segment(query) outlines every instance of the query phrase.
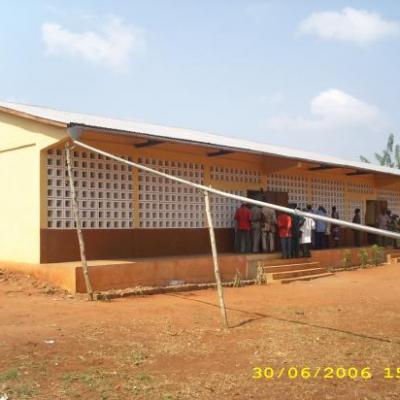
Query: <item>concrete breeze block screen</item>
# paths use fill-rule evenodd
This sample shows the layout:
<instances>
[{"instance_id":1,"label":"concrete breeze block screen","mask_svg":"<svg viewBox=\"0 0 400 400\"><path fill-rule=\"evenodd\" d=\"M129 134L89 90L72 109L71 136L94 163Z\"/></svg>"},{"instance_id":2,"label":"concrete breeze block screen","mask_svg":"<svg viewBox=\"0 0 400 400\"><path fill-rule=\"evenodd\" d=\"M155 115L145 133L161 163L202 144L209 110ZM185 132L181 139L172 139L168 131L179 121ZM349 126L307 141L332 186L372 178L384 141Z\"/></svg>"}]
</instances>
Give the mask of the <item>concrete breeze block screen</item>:
<instances>
[{"instance_id":1,"label":"concrete breeze block screen","mask_svg":"<svg viewBox=\"0 0 400 400\"><path fill-rule=\"evenodd\" d=\"M72 159L75 189L80 210L82 228L97 229L127 229L133 227L133 192L132 175L128 166L105 157L101 155L82 150L71 151ZM51 149L47 153L47 227L53 229L71 229L75 227L73 215L69 180L64 150L58 149ZM129 157L121 157L129 161Z\"/></svg>"},{"instance_id":2,"label":"concrete breeze block screen","mask_svg":"<svg viewBox=\"0 0 400 400\"><path fill-rule=\"evenodd\" d=\"M144 171L139 171L139 216L141 228L200 228L204 226L204 201L203 194L198 190L189 186L172 181L166 178L153 175ZM155 159L153 158L139 158L138 162L153 169L200 184L204 183L204 168L201 164L177 161Z\"/></svg>"},{"instance_id":3,"label":"concrete breeze block screen","mask_svg":"<svg viewBox=\"0 0 400 400\"><path fill-rule=\"evenodd\" d=\"M335 205L339 214L339 218L346 218L345 211L345 185L343 182L331 179L319 178L312 178L311 182L312 196L312 200L313 208L316 209L321 205L325 208L329 216L331 213L331 208Z\"/></svg>"},{"instance_id":4,"label":"concrete breeze block screen","mask_svg":"<svg viewBox=\"0 0 400 400\"><path fill-rule=\"evenodd\" d=\"M307 202L307 180L305 177L298 175L287 175L278 173L275 173L268 175L267 180L268 190L277 191L288 192L289 202L291 203L295 203L302 209L306 208Z\"/></svg>"}]
</instances>

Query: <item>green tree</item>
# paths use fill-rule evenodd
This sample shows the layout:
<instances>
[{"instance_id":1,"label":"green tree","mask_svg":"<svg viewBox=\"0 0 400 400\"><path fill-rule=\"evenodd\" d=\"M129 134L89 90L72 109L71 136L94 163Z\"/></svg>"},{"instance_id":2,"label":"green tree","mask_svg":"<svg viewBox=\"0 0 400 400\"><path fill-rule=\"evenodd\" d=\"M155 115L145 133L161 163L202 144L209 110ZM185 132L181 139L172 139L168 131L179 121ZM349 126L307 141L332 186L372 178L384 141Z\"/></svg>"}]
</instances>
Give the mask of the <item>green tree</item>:
<instances>
[{"instance_id":1,"label":"green tree","mask_svg":"<svg viewBox=\"0 0 400 400\"><path fill-rule=\"evenodd\" d=\"M390 134L387 142L386 149L383 150L381 154L375 153L374 155L379 164L383 166L400 169L400 144L395 145L394 140L394 134ZM364 156L360 156L361 161L368 163L370 163L369 159Z\"/></svg>"}]
</instances>

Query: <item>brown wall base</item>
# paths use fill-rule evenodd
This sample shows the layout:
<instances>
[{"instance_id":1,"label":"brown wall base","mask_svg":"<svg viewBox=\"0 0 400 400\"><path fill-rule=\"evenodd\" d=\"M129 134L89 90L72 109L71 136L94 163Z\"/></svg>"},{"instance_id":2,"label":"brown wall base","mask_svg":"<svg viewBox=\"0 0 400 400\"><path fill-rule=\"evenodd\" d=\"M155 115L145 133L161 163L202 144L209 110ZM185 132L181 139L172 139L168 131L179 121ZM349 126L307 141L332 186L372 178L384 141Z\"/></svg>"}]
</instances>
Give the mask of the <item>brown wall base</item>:
<instances>
[{"instance_id":1,"label":"brown wall base","mask_svg":"<svg viewBox=\"0 0 400 400\"><path fill-rule=\"evenodd\" d=\"M128 230L88 229L83 231L86 250L86 255L88 260L153 257L184 255L209 254L211 250L210 246L208 229L134 229ZM48 263L74 261L79 260L80 256L76 231L72 230L50 229L41 229L41 263ZM227 253L234 251L234 234L233 229L215 229L218 252ZM340 247L350 247L354 245L353 233L352 229L342 229ZM367 245L367 234L361 231L361 245Z\"/></svg>"},{"instance_id":2,"label":"brown wall base","mask_svg":"<svg viewBox=\"0 0 400 400\"><path fill-rule=\"evenodd\" d=\"M167 285L174 280L181 280L187 283L209 283L215 281L211 254L201 256L166 257L119 261L89 262L89 272L93 290L98 291L131 288L139 286L162 286ZM72 293L79 292L85 292L85 286L80 261L75 262L48 264L23 264L2 262L1 266L5 269L24 272L45 280L52 284L63 288ZM225 254L219 256L220 269L223 281L232 281L239 272L241 279L255 279L257 271L257 265L259 261L275 266L277 261L281 261L279 253L273 254L253 254L249 255ZM350 249L335 249L316 251L312 251L312 261L320 262L321 267L330 268L343 267L344 250L350 250L352 257L352 265L360 265L360 249L352 248ZM387 249L386 254L392 251Z\"/></svg>"},{"instance_id":3,"label":"brown wall base","mask_svg":"<svg viewBox=\"0 0 400 400\"><path fill-rule=\"evenodd\" d=\"M215 282L213 264L211 255L206 256L182 257L168 257L156 259L144 259L137 261L118 264L89 266L89 273L91 280L92 286L95 291L101 291L113 289L133 288L137 286L147 287L154 286L167 286L170 281L178 280L187 283L206 283ZM224 255L219 257L219 264L222 281L233 281L236 274L239 273L242 279L246 279L247 275L247 257L243 255ZM81 266L76 268L76 291L80 293L86 292L86 288Z\"/></svg>"},{"instance_id":4,"label":"brown wall base","mask_svg":"<svg viewBox=\"0 0 400 400\"><path fill-rule=\"evenodd\" d=\"M201 254L210 254L210 245L208 229L138 229L126 230L95 229L83 231L87 260L106 259L152 257ZM76 230L41 229L41 263L48 263L72 261L80 260L80 256ZM232 229L215 229L216 239L219 252L232 252L234 234Z\"/></svg>"},{"instance_id":5,"label":"brown wall base","mask_svg":"<svg viewBox=\"0 0 400 400\"><path fill-rule=\"evenodd\" d=\"M99 291L151 286L167 286L170 281L178 280L187 283L209 283L215 281L212 258L211 254L203 256L171 257L166 257L155 259L146 259L101 265L89 265L89 273L94 290ZM262 261L265 265L275 265L281 261L279 252L273 254L263 254L239 255L223 254L218 257L222 280L226 282L233 281L238 272L242 279L256 279L258 262ZM343 259L346 251L351 253L350 265L360 266L360 248L342 248L315 251L311 252L311 262L319 262L322 268L340 268L344 266ZM76 271L76 291L82 293L86 292L82 269L77 262ZM371 249L367 250L371 257ZM286 260L289 265L291 260Z\"/></svg>"}]
</instances>

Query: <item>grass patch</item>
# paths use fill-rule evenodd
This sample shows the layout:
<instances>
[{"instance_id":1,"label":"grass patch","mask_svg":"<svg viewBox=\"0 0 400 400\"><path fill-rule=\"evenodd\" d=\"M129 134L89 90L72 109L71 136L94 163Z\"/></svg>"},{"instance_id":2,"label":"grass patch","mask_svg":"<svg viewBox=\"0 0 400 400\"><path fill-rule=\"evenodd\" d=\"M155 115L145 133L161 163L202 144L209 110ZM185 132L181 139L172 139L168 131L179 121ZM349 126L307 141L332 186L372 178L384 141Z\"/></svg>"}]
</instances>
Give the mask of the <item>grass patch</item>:
<instances>
[{"instance_id":1,"label":"grass patch","mask_svg":"<svg viewBox=\"0 0 400 400\"><path fill-rule=\"evenodd\" d=\"M343 251L342 260L343 266L346 270L351 268L353 264L352 256L352 252L349 250L347 249Z\"/></svg>"},{"instance_id":2,"label":"grass patch","mask_svg":"<svg viewBox=\"0 0 400 400\"><path fill-rule=\"evenodd\" d=\"M164 394L161 396L161 400L174 400L177 398L171 394L166 393L168 394Z\"/></svg>"},{"instance_id":3,"label":"grass patch","mask_svg":"<svg viewBox=\"0 0 400 400\"><path fill-rule=\"evenodd\" d=\"M7 389L5 390L10 397L10 399L26 399L35 398L38 390L38 386L35 382L30 379L26 379L25 375L22 375L19 373L17 368L10 368L0 373L0 384L7 384Z\"/></svg>"},{"instance_id":4,"label":"grass patch","mask_svg":"<svg viewBox=\"0 0 400 400\"><path fill-rule=\"evenodd\" d=\"M237 268L236 270L236 274L233 281L233 287L240 287L242 286L242 282L241 282L242 280L240 272Z\"/></svg>"},{"instance_id":5,"label":"grass patch","mask_svg":"<svg viewBox=\"0 0 400 400\"><path fill-rule=\"evenodd\" d=\"M68 394L71 398L80 398L79 394L83 392L87 392L88 390L96 394L97 398L101 400L114 399L113 383L110 375L100 370L88 370L82 372L67 373L62 376L63 387L63 392Z\"/></svg>"},{"instance_id":6,"label":"grass patch","mask_svg":"<svg viewBox=\"0 0 400 400\"><path fill-rule=\"evenodd\" d=\"M117 348L116 350L118 353L117 357L115 357L123 366L127 365L132 366L140 366L148 359L148 355L146 354L146 350L142 344L134 342L132 342L122 348L124 349Z\"/></svg>"},{"instance_id":7,"label":"grass patch","mask_svg":"<svg viewBox=\"0 0 400 400\"><path fill-rule=\"evenodd\" d=\"M0 373L0 383L2 383L6 382L10 380L14 380L18 378L18 370L15 368L11 368L9 369L4 371Z\"/></svg>"},{"instance_id":8,"label":"grass patch","mask_svg":"<svg viewBox=\"0 0 400 400\"><path fill-rule=\"evenodd\" d=\"M19 383L12 388L12 391L14 395L15 393L17 399L24 399L35 398L35 397L37 393L37 388L34 382L30 381L27 381ZM14 398L12 394L12 398Z\"/></svg>"},{"instance_id":9,"label":"grass patch","mask_svg":"<svg viewBox=\"0 0 400 400\"><path fill-rule=\"evenodd\" d=\"M76 384L82 384L87 387L91 389L95 389L100 388L104 385L109 383L109 378L106 374L101 371L97 370L93 371L94 370L85 371L80 373L67 373L63 375L62 379L65 387L67 388Z\"/></svg>"},{"instance_id":10,"label":"grass patch","mask_svg":"<svg viewBox=\"0 0 400 400\"><path fill-rule=\"evenodd\" d=\"M372 253L371 260L373 265L377 266L382 263L384 262L384 256L385 258L384 252L384 248L380 246L376 245L373 245L372 248Z\"/></svg>"},{"instance_id":11,"label":"grass patch","mask_svg":"<svg viewBox=\"0 0 400 400\"><path fill-rule=\"evenodd\" d=\"M143 383L150 383L153 379L152 377L145 372L139 372L136 376L137 380Z\"/></svg>"},{"instance_id":12,"label":"grass patch","mask_svg":"<svg viewBox=\"0 0 400 400\"><path fill-rule=\"evenodd\" d=\"M129 363L133 364L134 366L138 366L142 364L146 359L147 358L143 351L138 350L134 350L129 353L128 358Z\"/></svg>"},{"instance_id":13,"label":"grass patch","mask_svg":"<svg viewBox=\"0 0 400 400\"><path fill-rule=\"evenodd\" d=\"M124 393L130 394L138 396L139 395L148 395L155 390L155 383L154 378L145 372L140 372L132 376L132 375L125 373L121 376L119 381L122 383L122 388Z\"/></svg>"},{"instance_id":14,"label":"grass patch","mask_svg":"<svg viewBox=\"0 0 400 400\"><path fill-rule=\"evenodd\" d=\"M369 260L369 257L367 249L363 248L365 249L360 249L359 254L361 266L361 268L366 268L368 264Z\"/></svg>"}]
</instances>

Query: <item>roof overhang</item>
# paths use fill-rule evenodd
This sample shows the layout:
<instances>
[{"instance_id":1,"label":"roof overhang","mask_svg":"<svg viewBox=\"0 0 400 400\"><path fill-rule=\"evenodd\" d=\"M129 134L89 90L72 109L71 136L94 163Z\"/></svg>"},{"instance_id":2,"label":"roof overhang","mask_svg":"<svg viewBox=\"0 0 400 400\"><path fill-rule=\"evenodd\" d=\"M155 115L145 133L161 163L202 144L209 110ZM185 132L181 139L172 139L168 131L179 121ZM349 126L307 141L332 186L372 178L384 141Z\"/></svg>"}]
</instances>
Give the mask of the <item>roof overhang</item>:
<instances>
[{"instance_id":1,"label":"roof overhang","mask_svg":"<svg viewBox=\"0 0 400 400\"><path fill-rule=\"evenodd\" d=\"M227 154L235 152L250 153L260 155L265 154L262 152L258 152L250 149L246 150L229 146L225 146L193 140L177 139L173 139L169 137L160 135L152 135L147 133L127 131L107 128L83 124L77 123L69 123L67 127L68 135L73 139L84 138L85 131L96 132L111 135L139 138L151 142L158 142L161 144L167 142L181 144L187 144L204 147L223 152ZM270 155L276 155L272 153Z\"/></svg>"},{"instance_id":2,"label":"roof overhang","mask_svg":"<svg viewBox=\"0 0 400 400\"><path fill-rule=\"evenodd\" d=\"M308 169L312 171L319 171L337 169L343 169L352 171L345 174L347 176L382 175L389 175L399 177L396 173L383 172L377 171L372 168L368 168L368 163L365 168L356 167L351 165L327 162L323 162L311 158L301 157L294 157L290 155L277 154L272 152L258 151L230 146L225 146L193 140L181 139L174 139L160 135L153 135L141 132L135 132L108 128L72 122L67 125L67 132L72 139L84 139L84 135L85 131L96 132L111 135L140 138L152 142L165 142L183 144L187 144L204 147L216 150L216 152L223 154L240 153L244 153L269 156L284 159L313 164L317 165Z\"/></svg>"},{"instance_id":3,"label":"roof overhang","mask_svg":"<svg viewBox=\"0 0 400 400\"><path fill-rule=\"evenodd\" d=\"M230 153L255 154L312 164L310 168L316 167L317 171L325 169L344 169L351 174L353 172L358 173L349 176L374 174L376 176L388 176L400 178L400 170L393 169L377 165L339 159L331 156L327 156L255 142L211 134L204 132L188 130L181 128L173 128L130 121L110 119L82 114L71 113L20 104L1 102L0 107L0 112L39 122L45 124L67 129L69 136L80 137L84 132L89 130L109 135L122 135L126 137L142 138L146 141L162 141L172 143L188 144L212 149L211 153L215 153L221 156ZM97 123L90 124L85 121L101 121Z\"/></svg>"}]
</instances>

